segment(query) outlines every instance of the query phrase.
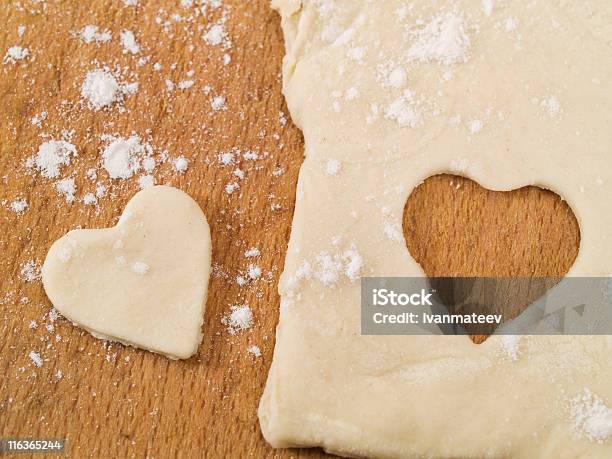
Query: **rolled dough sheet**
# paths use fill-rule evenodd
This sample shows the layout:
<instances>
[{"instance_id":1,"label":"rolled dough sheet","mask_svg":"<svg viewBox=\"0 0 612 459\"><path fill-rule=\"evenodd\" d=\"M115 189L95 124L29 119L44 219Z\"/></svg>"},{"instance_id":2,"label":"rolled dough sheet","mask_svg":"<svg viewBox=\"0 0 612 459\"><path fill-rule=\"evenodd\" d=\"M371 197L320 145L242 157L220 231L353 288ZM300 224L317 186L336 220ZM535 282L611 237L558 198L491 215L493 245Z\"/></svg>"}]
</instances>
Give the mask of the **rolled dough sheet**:
<instances>
[{"instance_id":1,"label":"rolled dough sheet","mask_svg":"<svg viewBox=\"0 0 612 459\"><path fill-rule=\"evenodd\" d=\"M140 191L128 202L117 225L108 229L72 230L51 246L42 269L43 285L48 296L55 307L62 315L99 338L112 340L166 355L172 358L185 359L196 353L202 337L201 330L206 299L211 258L211 244L209 227L203 213L196 202L184 192L168 186L154 186Z\"/></svg>"},{"instance_id":2,"label":"rolled dough sheet","mask_svg":"<svg viewBox=\"0 0 612 459\"><path fill-rule=\"evenodd\" d=\"M296 206L286 262L279 286L281 308L273 361L258 412L264 437L275 447L319 446L337 454L389 457L612 457L612 337L492 337L479 346L466 337L438 336L360 336L359 276L418 276L425 275L407 250L402 230L403 207L413 188L431 175L448 172L464 175L493 190L509 190L533 184L552 190L568 201L581 226L581 248L569 276L606 276L612 273L611 163L612 131L612 2L592 2L467 0L461 1L276 0L271 3L281 14L287 52L283 64L284 92L293 120L305 135L305 159L299 175Z\"/></svg>"}]
</instances>

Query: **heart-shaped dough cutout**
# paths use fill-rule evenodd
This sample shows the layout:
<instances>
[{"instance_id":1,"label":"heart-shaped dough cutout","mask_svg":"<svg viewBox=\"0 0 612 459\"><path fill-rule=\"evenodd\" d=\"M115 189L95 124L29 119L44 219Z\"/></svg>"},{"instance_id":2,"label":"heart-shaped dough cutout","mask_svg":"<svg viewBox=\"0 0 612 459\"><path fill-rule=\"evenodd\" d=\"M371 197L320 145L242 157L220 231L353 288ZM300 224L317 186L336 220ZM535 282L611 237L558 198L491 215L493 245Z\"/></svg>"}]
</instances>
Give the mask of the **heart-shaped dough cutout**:
<instances>
[{"instance_id":1,"label":"heart-shaped dough cutout","mask_svg":"<svg viewBox=\"0 0 612 459\"><path fill-rule=\"evenodd\" d=\"M447 304L450 313L502 313L505 320L513 319L554 285L569 271L578 253L580 237L579 225L570 207L555 193L532 186L505 192L491 191L466 178L449 175L437 175L429 178L412 192L405 206L403 223L404 233L409 251L428 276L447 279L432 280L432 285L452 287L453 297L474 289L469 279L451 280L457 277L488 277L503 278L496 283L500 291L507 292L484 304L471 304L468 309L454 310L454 304ZM473 341L480 344L488 335L472 335ZM511 281L507 278L539 278L532 281L525 280Z\"/></svg>"},{"instance_id":2,"label":"heart-shaped dough cutout","mask_svg":"<svg viewBox=\"0 0 612 459\"><path fill-rule=\"evenodd\" d=\"M96 337L115 341L163 354L172 358L188 358L196 352L202 337L201 332L210 271L211 251L210 231L206 218L196 202L184 192L168 186L154 186L139 192L129 201L117 225L113 228L70 231L51 246L42 269L43 285L48 296L55 307L61 314Z\"/></svg>"}]
</instances>

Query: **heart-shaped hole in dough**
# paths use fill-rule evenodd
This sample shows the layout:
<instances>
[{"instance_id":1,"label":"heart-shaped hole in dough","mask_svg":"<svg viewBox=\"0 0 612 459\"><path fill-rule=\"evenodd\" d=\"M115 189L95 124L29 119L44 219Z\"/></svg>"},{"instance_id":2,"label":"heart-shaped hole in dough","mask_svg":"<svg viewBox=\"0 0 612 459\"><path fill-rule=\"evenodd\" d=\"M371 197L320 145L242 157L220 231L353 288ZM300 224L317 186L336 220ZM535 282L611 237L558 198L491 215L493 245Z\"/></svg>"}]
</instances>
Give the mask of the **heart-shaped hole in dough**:
<instances>
[{"instance_id":1,"label":"heart-shaped hole in dough","mask_svg":"<svg viewBox=\"0 0 612 459\"><path fill-rule=\"evenodd\" d=\"M534 289L511 298L497 298L483 311L481 306L469 311L463 308L460 313L503 313L505 320L514 318L552 286L568 272L578 254L580 238L579 225L569 205L553 192L532 186L505 192L491 191L466 178L445 174L430 177L413 190L405 205L403 219L403 229L408 249L428 277L516 277L549 278ZM470 335L475 344L483 342L489 335ZM453 304L448 304L449 310L453 313ZM455 285L454 289L463 287Z\"/></svg>"}]
</instances>

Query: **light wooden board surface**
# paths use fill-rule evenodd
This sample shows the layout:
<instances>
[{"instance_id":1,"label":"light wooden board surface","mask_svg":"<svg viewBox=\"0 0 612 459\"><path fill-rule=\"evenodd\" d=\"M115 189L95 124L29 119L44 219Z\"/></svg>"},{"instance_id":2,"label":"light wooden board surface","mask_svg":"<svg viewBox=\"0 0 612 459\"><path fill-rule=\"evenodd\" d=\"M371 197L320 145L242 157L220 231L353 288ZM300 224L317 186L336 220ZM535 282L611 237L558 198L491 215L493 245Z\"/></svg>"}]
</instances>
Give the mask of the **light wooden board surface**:
<instances>
[{"instance_id":1,"label":"light wooden board surface","mask_svg":"<svg viewBox=\"0 0 612 459\"><path fill-rule=\"evenodd\" d=\"M289 236L297 176L303 153L302 134L283 116L288 116L281 93L280 73L283 45L278 16L268 8L268 1L225 1L223 7L195 16L193 8L181 8L179 1L141 1L138 7L125 7L122 1L10 0L0 4L0 58L14 44L29 48L30 56L15 64L0 64L0 354L0 437L64 437L71 457L309 457L323 454L317 450L271 450L260 435L256 411L272 356L279 301L276 290ZM20 270L29 261L40 265L51 243L70 229L113 226L128 199L138 190L138 177L111 182L100 167L101 134L128 136L135 132L152 146L159 161L166 150L170 159L183 155L191 162L186 173L173 172L171 161L160 164L154 173L157 182L179 187L196 199L208 217L212 232L214 265L205 317L204 338L196 357L182 363L138 350L97 340L60 318L52 322L49 313L51 307L38 280L26 283ZM578 229L569 209L554 196L535 189L497 196L461 179L445 176L430 179L408 200L404 224L409 248L429 275L519 274L562 274L570 267L578 246ZM78 149L78 157L62 171L62 177L74 176L77 185L76 202L68 205L54 188L54 182L29 171L24 165L43 141L68 136ZM95 112L84 106L79 93L86 71L106 64L125 82L139 81L138 93L125 97L122 106ZM254 327L231 336L220 320L237 304L249 304L254 313ZM240 288L235 280L252 261L243 255L251 247L259 247L263 278ZM84 44L76 34L89 23L111 31L114 38L106 44ZM206 44L201 36L224 16L231 47ZM137 55L123 54L119 38L121 30L133 30L142 50ZM97 180L109 188L97 207L82 203L85 193L94 191ZM193 88L168 91L166 81L194 80ZM10 210L11 201L24 198L29 208L20 215ZM223 166L217 155L234 150L236 164ZM210 105L215 96L225 96L226 109L215 111ZM246 352L249 345L259 345L263 355L258 358ZM43 359L42 367L35 367L28 353L37 352ZM240 189L229 195L224 186L239 181ZM88 168L97 168L96 182L85 177ZM244 159L244 151L258 152L258 160ZM46 117L39 127L30 121L45 112ZM233 173L237 167L246 173L241 181ZM23 37L18 36L18 26L25 25ZM224 53L232 60L224 65Z\"/></svg>"}]
</instances>

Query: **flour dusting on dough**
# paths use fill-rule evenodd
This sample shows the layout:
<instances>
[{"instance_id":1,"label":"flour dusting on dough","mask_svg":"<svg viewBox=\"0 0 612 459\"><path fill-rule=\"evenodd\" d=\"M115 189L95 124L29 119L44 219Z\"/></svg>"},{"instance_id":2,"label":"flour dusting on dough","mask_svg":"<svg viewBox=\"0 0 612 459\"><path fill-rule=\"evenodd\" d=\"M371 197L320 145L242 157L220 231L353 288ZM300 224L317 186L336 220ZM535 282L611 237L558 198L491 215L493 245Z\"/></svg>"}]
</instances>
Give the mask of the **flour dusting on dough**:
<instances>
[{"instance_id":1,"label":"flour dusting on dough","mask_svg":"<svg viewBox=\"0 0 612 459\"><path fill-rule=\"evenodd\" d=\"M449 65L458 62L465 62L467 58L468 49L470 45L470 40L466 33L463 15L457 12L451 11L434 17L425 27L412 31L411 35L416 39L408 51L408 58L411 60L424 61L431 61L433 60L445 65Z\"/></svg>"},{"instance_id":2,"label":"flour dusting on dough","mask_svg":"<svg viewBox=\"0 0 612 459\"><path fill-rule=\"evenodd\" d=\"M574 429L580 434L585 436L593 441L602 442L608 439L612 438L612 409L603 400L586 388L582 392L570 400L570 411Z\"/></svg>"}]
</instances>

